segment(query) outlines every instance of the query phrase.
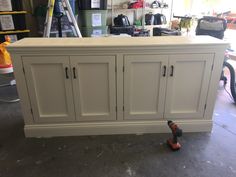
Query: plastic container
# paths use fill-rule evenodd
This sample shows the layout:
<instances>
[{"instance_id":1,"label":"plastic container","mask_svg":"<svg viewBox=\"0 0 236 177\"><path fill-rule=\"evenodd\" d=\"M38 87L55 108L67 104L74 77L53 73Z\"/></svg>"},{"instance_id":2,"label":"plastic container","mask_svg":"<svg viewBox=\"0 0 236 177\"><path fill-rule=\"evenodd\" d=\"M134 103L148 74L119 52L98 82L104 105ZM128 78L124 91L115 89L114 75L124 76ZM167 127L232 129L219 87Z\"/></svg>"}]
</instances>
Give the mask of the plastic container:
<instances>
[{"instance_id":1,"label":"plastic container","mask_svg":"<svg viewBox=\"0 0 236 177\"><path fill-rule=\"evenodd\" d=\"M107 8L107 0L78 0L78 6L79 10L106 10Z\"/></svg>"},{"instance_id":2,"label":"plastic container","mask_svg":"<svg viewBox=\"0 0 236 177\"><path fill-rule=\"evenodd\" d=\"M81 28L81 32L83 37L97 37L106 35L108 30L108 26L103 26L101 27L83 27Z\"/></svg>"},{"instance_id":3,"label":"plastic container","mask_svg":"<svg viewBox=\"0 0 236 177\"><path fill-rule=\"evenodd\" d=\"M80 10L80 14L79 16L81 24L80 26L87 27L97 27L106 26L107 18L107 10L82 10L81 12Z\"/></svg>"}]
</instances>

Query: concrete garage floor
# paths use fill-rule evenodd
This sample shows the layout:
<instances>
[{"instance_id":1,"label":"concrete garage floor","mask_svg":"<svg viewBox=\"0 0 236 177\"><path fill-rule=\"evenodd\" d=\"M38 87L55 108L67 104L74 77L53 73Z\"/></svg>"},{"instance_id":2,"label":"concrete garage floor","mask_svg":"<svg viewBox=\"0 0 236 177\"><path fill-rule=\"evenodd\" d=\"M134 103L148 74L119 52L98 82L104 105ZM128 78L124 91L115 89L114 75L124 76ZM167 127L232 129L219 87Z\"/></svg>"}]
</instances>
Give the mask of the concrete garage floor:
<instances>
[{"instance_id":1,"label":"concrete garage floor","mask_svg":"<svg viewBox=\"0 0 236 177\"><path fill-rule=\"evenodd\" d=\"M165 143L170 134L121 135L111 136L61 137L36 139L38 138L25 138L23 131L23 122L21 113L19 103L9 104L0 104L0 177L100 177L168 177L172 176L177 177L236 177L236 105L234 105L225 91L220 86L214 116L214 125L212 133L185 133L180 140L183 147L179 152L172 152ZM14 88L13 91L8 90L7 92L12 95L16 94Z\"/></svg>"}]
</instances>

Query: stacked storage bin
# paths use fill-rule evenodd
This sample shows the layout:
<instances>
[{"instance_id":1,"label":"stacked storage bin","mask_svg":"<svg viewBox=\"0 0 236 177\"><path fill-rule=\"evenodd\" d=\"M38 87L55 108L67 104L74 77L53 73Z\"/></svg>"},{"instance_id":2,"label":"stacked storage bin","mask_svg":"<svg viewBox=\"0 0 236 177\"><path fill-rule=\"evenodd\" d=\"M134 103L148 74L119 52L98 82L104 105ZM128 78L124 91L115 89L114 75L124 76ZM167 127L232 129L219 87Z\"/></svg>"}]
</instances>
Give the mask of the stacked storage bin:
<instances>
[{"instance_id":1,"label":"stacked storage bin","mask_svg":"<svg viewBox=\"0 0 236 177\"><path fill-rule=\"evenodd\" d=\"M107 34L108 26L106 25L107 23L107 0L78 0L79 12L79 23L81 32L83 37L92 37L103 36Z\"/></svg>"}]
</instances>

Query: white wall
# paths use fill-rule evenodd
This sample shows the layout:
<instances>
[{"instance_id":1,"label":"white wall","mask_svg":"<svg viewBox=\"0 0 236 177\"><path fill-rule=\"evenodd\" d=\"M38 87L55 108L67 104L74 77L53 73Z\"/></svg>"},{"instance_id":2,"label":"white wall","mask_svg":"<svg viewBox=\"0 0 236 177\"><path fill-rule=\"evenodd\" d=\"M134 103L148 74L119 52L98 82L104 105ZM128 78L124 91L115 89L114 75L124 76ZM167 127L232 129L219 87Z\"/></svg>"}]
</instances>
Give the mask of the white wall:
<instances>
[{"instance_id":1,"label":"white wall","mask_svg":"<svg viewBox=\"0 0 236 177\"><path fill-rule=\"evenodd\" d=\"M200 16L198 15L211 15L215 12L219 13L229 11L236 12L235 0L173 0L174 3L173 8L174 14L184 15L188 14Z\"/></svg>"},{"instance_id":2,"label":"white wall","mask_svg":"<svg viewBox=\"0 0 236 177\"><path fill-rule=\"evenodd\" d=\"M129 10L114 10L113 18L117 16L117 15L122 13L123 14L127 16L128 16L129 20L131 24L133 23L135 19L137 19L141 20L142 18L142 9L139 9L135 11ZM144 14L151 12L155 14L157 13L161 13L165 15L167 19L168 23L170 19L171 9L171 4L172 0L160 0L160 2L164 2L168 4L169 6L169 8L165 9L160 9L146 10ZM122 4L129 2L131 1L129 0L108 0L108 7L112 8L111 7L112 2L113 4L113 9L116 8L122 8ZM146 4L147 3L151 4L154 0L146 0ZM110 24L111 22L111 16L108 21Z\"/></svg>"}]
</instances>

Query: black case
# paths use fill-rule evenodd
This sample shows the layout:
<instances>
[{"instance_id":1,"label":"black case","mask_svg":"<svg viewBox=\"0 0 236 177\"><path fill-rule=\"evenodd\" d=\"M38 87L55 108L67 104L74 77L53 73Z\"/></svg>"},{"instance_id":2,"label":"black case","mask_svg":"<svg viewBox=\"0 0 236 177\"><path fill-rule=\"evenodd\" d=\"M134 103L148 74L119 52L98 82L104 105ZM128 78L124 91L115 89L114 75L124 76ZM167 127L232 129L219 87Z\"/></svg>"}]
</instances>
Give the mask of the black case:
<instances>
[{"instance_id":1,"label":"black case","mask_svg":"<svg viewBox=\"0 0 236 177\"><path fill-rule=\"evenodd\" d=\"M166 28L160 28L157 27L153 28L153 36L177 36L181 35L181 32L177 30L174 30Z\"/></svg>"},{"instance_id":2,"label":"black case","mask_svg":"<svg viewBox=\"0 0 236 177\"><path fill-rule=\"evenodd\" d=\"M204 17L198 20L198 24L196 30L196 35L209 35L216 38L221 39L225 38L224 37L224 33L227 27L227 23L225 19L221 18L208 16L204 16ZM200 22L203 20L208 21L210 23L212 22L213 23L217 21L218 21L222 22L224 29L220 30L214 29L216 30L209 30L201 29L200 26Z\"/></svg>"},{"instance_id":3,"label":"black case","mask_svg":"<svg viewBox=\"0 0 236 177\"><path fill-rule=\"evenodd\" d=\"M130 26L130 21L129 23L128 17L122 14L118 15L118 16L114 18L114 22L115 26L125 27L126 26Z\"/></svg>"},{"instance_id":4,"label":"black case","mask_svg":"<svg viewBox=\"0 0 236 177\"><path fill-rule=\"evenodd\" d=\"M133 26L120 27L116 26L112 26L110 29L110 33L112 34L119 35L122 33L124 34L128 34L132 36L134 35L134 33L135 27Z\"/></svg>"}]
</instances>

